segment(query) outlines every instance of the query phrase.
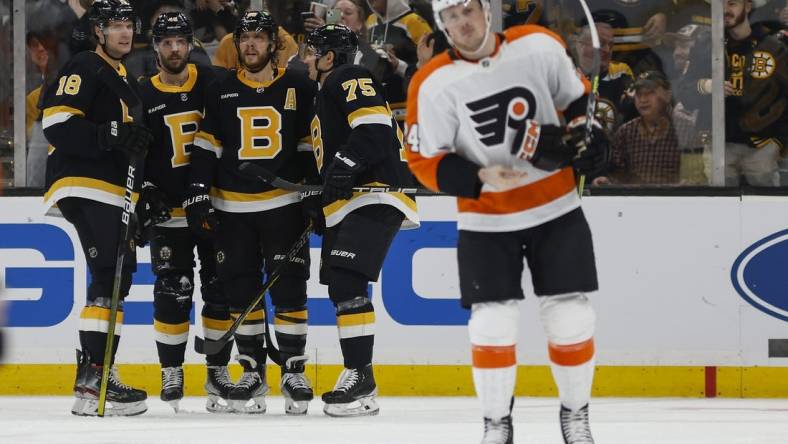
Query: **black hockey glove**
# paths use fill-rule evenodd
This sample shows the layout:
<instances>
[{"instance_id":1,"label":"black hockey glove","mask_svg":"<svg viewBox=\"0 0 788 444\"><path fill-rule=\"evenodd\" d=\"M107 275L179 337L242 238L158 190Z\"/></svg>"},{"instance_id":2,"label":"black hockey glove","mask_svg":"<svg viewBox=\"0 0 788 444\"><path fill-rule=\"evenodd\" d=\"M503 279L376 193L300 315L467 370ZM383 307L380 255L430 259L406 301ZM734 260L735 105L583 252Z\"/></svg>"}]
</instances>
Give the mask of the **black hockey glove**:
<instances>
[{"instance_id":1,"label":"black hockey glove","mask_svg":"<svg viewBox=\"0 0 788 444\"><path fill-rule=\"evenodd\" d=\"M524 121L518 129L511 150L512 155L524 160L530 161L533 166L542 170L551 171L570 165L577 152L565 143L566 132L561 127L554 125L542 125L533 120L529 119Z\"/></svg>"},{"instance_id":2,"label":"black hockey glove","mask_svg":"<svg viewBox=\"0 0 788 444\"><path fill-rule=\"evenodd\" d=\"M323 210L322 193L318 191L314 192L301 192L302 210L304 216L307 220L311 220L313 226L313 230L315 234L322 236L325 230L325 218Z\"/></svg>"},{"instance_id":3,"label":"black hockey glove","mask_svg":"<svg viewBox=\"0 0 788 444\"><path fill-rule=\"evenodd\" d=\"M606 172L611 156L611 152L609 138L599 123L594 119L589 145L587 144L586 137L587 133L585 116L581 116L576 118L567 125L567 145L573 148L577 153L572 163L573 168L580 174L588 176L591 178L598 176Z\"/></svg>"},{"instance_id":4,"label":"black hockey glove","mask_svg":"<svg viewBox=\"0 0 788 444\"><path fill-rule=\"evenodd\" d=\"M204 184L194 183L189 186L187 196L182 205L186 213L187 221L189 227L196 236L211 239L216 233L219 223L217 215L211 203L209 193L210 187Z\"/></svg>"},{"instance_id":5,"label":"black hockey glove","mask_svg":"<svg viewBox=\"0 0 788 444\"><path fill-rule=\"evenodd\" d=\"M102 150L106 151L115 150L123 152L129 156L140 156L144 154L153 138L151 131L147 128L141 125L129 122L110 121L99 125L97 133L98 141L98 147Z\"/></svg>"},{"instance_id":6,"label":"black hockey glove","mask_svg":"<svg viewBox=\"0 0 788 444\"><path fill-rule=\"evenodd\" d=\"M324 204L329 204L337 200L347 200L351 198L353 193L353 188L356 184L357 176L365 169L364 165L356 155L348 151L338 151L335 155L332 162L328 167L325 174L323 193L323 200Z\"/></svg>"},{"instance_id":7,"label":"black hockey glove","mask_svg":"<svg viewBox=\"0 0 788 444\"><path fill-rule=\"evenodd\" d=\"M171 219L170 208L167 202L166 195L154 184L147 181L143 183L141 194L135 210L138 220L135 240L140 247L145 246L150 238L150 232L153 226L167 221Z\"/></svg>"}]
</instances>

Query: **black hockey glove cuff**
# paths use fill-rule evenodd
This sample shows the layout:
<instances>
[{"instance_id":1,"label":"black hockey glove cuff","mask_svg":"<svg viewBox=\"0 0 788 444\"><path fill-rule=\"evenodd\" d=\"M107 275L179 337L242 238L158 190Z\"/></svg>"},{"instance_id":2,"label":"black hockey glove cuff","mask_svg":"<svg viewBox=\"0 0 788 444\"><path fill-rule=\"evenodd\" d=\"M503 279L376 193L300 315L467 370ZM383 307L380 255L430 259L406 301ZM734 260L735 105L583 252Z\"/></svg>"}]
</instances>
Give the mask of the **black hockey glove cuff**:
<instances>
[{"instance_id":1,"label":"black hockey glove cuff","mask_svg":"<svg viewBox=\"0 0 788 444\"><path fill-rule=\"evenodd\" d=\"M338 151L335 155L325 174L323 194L323 203L328 204L338 200L347 200L351 198L353 193L353 188L356 184L357 176L365 169L365 165L357 155L349 151Z\"/></svg>"},{"instance_id":2,"label":"black hockey glove cuff","mask_svg":"<svg viewBox=\"0 0 788 444\"><path fill-rule=\"evenodd\" d=\"M592 130L589 138L586 123L586 117L582 116L575 119L567 125L567 134L568 132L567 144L575 150L577 153L571 164L578 173L592 178L600 175L606 172L610 160L611 154L610 143L607 135L599 123L595 119L592 123Z\"/></svg>"},{"instance_id":3,"label":"black hockey glove cuff","mask_svg":"<svg viewBox=\"0 0 788 444\"><path fill-rule=\"evenodd\" d=\"M215 234L219 225L219 221L216 213L211 203L209 193L210 187L204 184L194 183L189 186L186 199L183 203L183 207L186 213L188 226L195 235L204 238L212 238Z\"/></svg>"},{"instance_id":4,"label":"black hockey glove cuff","mask_svg":"<svg viewBox=\"0 0 788 444\"><path fill-rule=\"evenodd\" d=\"M548 171L560 169L570 164L577 153L565 143L564 138L566 134L562 127L554 125L542 125L533 120L529 119L523 122L517 130L511 150L511 154L520 159L527 160L537 168Z\"/></svg>"},{"instance_id":5,"label":"black hockey glove cuff","mask_svg":"<svg viewBox=\"0 0 788 444\"><path fill-rule=\"evenodd\" d=\"M170 207L167 203L167 197L155 184L146 181L143 184L140 198L137 204L135 212L138 216L138 235L137 242L139 246L144 246L150 237L149 234L153 226L171 220Z\"/></svg>"},{"instance_id":6,"label":"black hockey glove cuff","mask_svg":"<svg viewBox=\"0 0 788 444\"><path fill-rule=\"evenodd\" d=\"M300 195L302 203L302 212L305 218L311 221L313 226L313 230L315 234L322 236L325 230L325 218L323 210L322 193L318 191L312 191L308 192L301 192Z\"/></svg>"},{"instance_id":7,"label":"black hockey glove cuff","mask_svg":"<svg viewBox=\"0 0 788 444\"><path fill-rule=\"evenodd\" d=\"M97 130L98 144L100 149L106 151L115 150L123 152L130 156L137 156L144 155L153 136L149 129L141 125L128 122L111 121L99 125Z\"/></svg>"}]
</instances>

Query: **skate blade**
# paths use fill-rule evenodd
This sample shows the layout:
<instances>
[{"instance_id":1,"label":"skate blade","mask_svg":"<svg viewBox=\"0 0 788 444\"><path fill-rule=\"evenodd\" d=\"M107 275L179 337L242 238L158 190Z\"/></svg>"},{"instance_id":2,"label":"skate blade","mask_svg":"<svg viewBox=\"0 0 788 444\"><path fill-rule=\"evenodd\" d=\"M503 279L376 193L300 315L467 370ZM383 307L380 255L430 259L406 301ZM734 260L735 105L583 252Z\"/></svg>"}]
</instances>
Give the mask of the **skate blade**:
<instances>
[{"instance_id":1,"label":"skate blade","mask_svg":"<svg viewBox=\"0 0 788 444\"><path fill-rule=\"evenodd\" d=\"M365 398L361 398L350 403L342 404L325 404L323 411L327 415L333 417L346 417L369 416L373 416L378 414L380 409L374 397L369 397Z\"/></svg>"},{"instance_id":2,"label":"skate blade","mask_svg":"<svg viewBox=\"0 0 788 444\"><path fill-rule=\"evenodd\" d=\"M179 405L180 400L178 399L179 400L174 400L166 401L173 409L176 414L179 413L180 410Z\"/></svg>"},{"instance_id":3,"label":"skate blade","mask_svg":"<svg viewBox=\"0 0 788 444\"><path fill-rule=\"evenodd\" d=\"M107 401L105 407L104 416L134 416L143 414L148 410L145 401L126 403L114 403ZM77 398L72 408L71 413L78 416L98 416L98 405L99 403L97 399L91 399Z\"/></svg>"},{"instance_id":4,"label":"skate blade","mask_svg":"<svg viewBox=\"0 0 788 444\"><path fill-rule=\"evenodd\" d=\"M228 400L224 399L217 395L211 395L209 394L206 403L206 410L211 413L232 413L233 409Z\"/></svg>"},{"instance_id":5,"label":"skate blade","mask_svg":"<svg viewBox=\"0 0 788 444\"><path fill-rule=\"evenodd\" d=\"M263 414L266 412L267 408L264 396L250 399L251 400L230 400L230 404L232 407L233 412L245 414Z\"/></svg>"},{"instance_id":6,"label":"skate blade","mask_svg":"<svg viewBox=\"0 0 788 444\"><path fill-rule=\"evenodd\" d=\"M288 415L306 415L308 412L308 406L310 401L307 400L303 401L296 401L290 398L285 397L285 413Z\"/></svg>"}]
</instances>

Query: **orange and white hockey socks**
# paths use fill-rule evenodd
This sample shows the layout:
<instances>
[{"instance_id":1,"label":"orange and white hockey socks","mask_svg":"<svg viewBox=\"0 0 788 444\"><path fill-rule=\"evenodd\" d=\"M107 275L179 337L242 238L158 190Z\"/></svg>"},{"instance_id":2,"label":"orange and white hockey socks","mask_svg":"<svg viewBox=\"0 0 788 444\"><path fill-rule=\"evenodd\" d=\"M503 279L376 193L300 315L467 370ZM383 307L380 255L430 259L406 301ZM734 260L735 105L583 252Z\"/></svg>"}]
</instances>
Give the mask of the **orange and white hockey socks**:
<instances>
[{"instance_id":1,"label":"orange and white hockey socks","mask_svg":"<svg viewBox=\"0 0 788 444\"><path fill-rule=\"evenodd\" d=\"M540 300L540 312L542 321L548 340L548 348L552 371L562 405L570 410L576 411L589 403L591 393L595 364L595 353L593 336L596 316L588 299L582 292L563 295L543 297Z\"/></svg>"},{"instance_id":2,"label":"orange and white hockey socks","mask_svg":"<svg viewBox=\"0 0 788 444\"><path fill-rule=\"evenodd\" d=\"M473 304L471 318L468 325L472 351L472 369L475 388L482 405L483 416L496 421L509 415L516 378L516 359L515 346L518 328L519 308L517 301L510 301L481 303Z\"/></svg>"}]
</instances>

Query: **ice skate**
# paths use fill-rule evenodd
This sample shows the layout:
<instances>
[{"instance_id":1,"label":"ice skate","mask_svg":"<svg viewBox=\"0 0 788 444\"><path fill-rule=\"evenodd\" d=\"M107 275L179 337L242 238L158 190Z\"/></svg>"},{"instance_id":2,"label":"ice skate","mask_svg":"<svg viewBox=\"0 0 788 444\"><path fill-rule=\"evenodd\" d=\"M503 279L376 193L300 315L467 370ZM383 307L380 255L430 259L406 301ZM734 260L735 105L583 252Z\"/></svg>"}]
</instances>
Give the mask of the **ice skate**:
<instances>
[{"instance_id":1,"label":"ice skate","mask_svg":"<svg viewBox=\"0 0 788 444\"><path fill-rule=\"evenodd\" d=\"M161 369L162 384L161 387L160 399L170 404L176 413L179 411L179 403L184 395L183 381L184 379L183 368L179 366L177 367L166 367Z\"/></svg>"},{"instance_id":2,"label":"ice skate","mask_svg":"<svg viewBox=\"0 0 788 444\"><path fill-rule=\"evenodd\" d=\"M207 393L206 410L212 413L229 413L233 411L229 399L229 392L235 386L230 379L228 370L226 366L207 366L207 373L205 387Z\"/></svg>"},{"instance_id":3,"label":"ice skate","mask_svg":"<svg viewBox=\"0 0 788 444\"><path fill-rule=\"evenodd\" d=\"M501 420L495 421L489 418L484 418L484 436L480 444L513 444L513 430L512 419L510 415L500 419Z\"/></svg>"},{"instance_id":4,"label":"ice skate","mask_svg":"<svg viewBox=\"0 0 788 444\"><path fill-rule=\"evenodd\" d=\"M562 405L560 411L560 424L565 444L594 444L590 429L588 413L588 404L576 411L572 411Z\"/></svg>"},{"instance_id":5,"label":"ice skate","mask_svg":"<svg viewBox=\"0 0 788 444\"><path fill-rule=\"evenodd\" d=\"M345 417L375 415L379 414L379 407L375 400L377 390L372 370L372 365L370 364L360 369L351 369L345 368L341 374L333 390L322 395L322 399L325 403L324 411L327 415L335 417Z\"/></svg>"},{"instance_id":6,"label":"ice skate","mask_svg":"<svg viewBox=\"0 0 788 444\"><path fill-rule=\"evenodd\" d=\"M309 356L296 356L288 359L282 369L283 373L281 379L281 392L285 399L285 412L289 415L303 415L307 414L309 402L315 397L309 379L305 377L304 372L303 362L307 360Z\"/></svg>"},{"instance_id":7,"label":"ice skate","mask_svg":"<svg viewBox=\"0 0 788 444\"><path fill-rule=\"evenodd\" d=\"M236 359L249 361L249 367L244 366L245 370L239 382L229 391L228 398L232 407L234 412L254 414L262 414L266 412L265 396L269 390L266 380L265 371L264 367L259 369L256 361L251 357L244 355L239 355Z\"/></svg>"},{"instance_id":8,"label":"ice skate","mask_svg":"<svg viewBox=\"0 0 788 444\"><path fill-rule=\"evenodd\" d=\"M72 414L80 416L97 416L102 372L103 366L91 364L87 352L77 351L77 359L78 363L76 380L74 388L75 401L72 407ZM110 371L107 386L105 416L132 416L141 414L148 410L145 402L147 395L145 391L135 389L122 383L117 374L117 370L114 366Z\"/></svg>"}]
</instances>

